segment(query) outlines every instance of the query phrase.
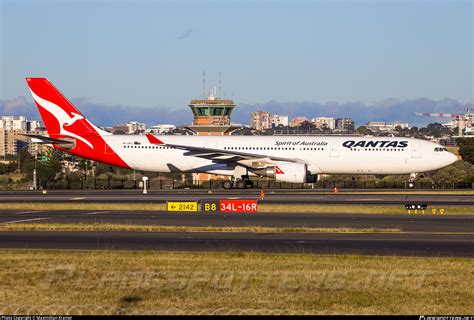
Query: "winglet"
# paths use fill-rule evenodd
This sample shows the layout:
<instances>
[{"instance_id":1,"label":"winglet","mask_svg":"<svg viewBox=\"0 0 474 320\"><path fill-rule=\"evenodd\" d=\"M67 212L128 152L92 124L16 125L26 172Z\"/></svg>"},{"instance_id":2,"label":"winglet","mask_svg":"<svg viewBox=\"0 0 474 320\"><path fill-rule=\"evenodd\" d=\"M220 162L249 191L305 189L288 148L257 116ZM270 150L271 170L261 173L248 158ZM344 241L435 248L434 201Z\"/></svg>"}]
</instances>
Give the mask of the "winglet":
<instances>
[{"instance_id":1,"label":"winglet","mask_svg":"<svg viewBox=\"0 0 474 320\"><path fill-rule=\"evenodd\" d=\"M163 145L164 143L153 135L151 134L146 134L146 136L148 140L151 144L154 144Z\"/></svg>"}]
</instances>

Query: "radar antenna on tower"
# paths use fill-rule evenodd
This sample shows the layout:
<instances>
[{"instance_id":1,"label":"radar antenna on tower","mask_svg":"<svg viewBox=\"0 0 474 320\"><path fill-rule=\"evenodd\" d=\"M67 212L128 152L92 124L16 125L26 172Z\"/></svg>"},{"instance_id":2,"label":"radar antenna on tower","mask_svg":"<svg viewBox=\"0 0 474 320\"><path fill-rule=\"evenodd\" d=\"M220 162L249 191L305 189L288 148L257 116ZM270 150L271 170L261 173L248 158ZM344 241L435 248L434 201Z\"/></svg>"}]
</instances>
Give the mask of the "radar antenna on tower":
<instances>
[{"instance_id":1,"label":"radar antenna on tower","mask_svg":"<svg viewBox=\"0 0 474 320\"><path fill-rule=\"evenodd\" d=\"M219 89L218 96L221 97L222 97L222 74L223 73L219 72Z\"/></svg>"},{"instance_id":2,"label":"radar antenna on tower","mask_svg":"<svg viewBox=\"0 0 474 320\"><path fill-rule=\"evenodd\" d=\"M203 99L206 99L206 86L205 75L205 71L203 71L203 88L202 86L203 94Z\"/></svg>"}]
</instances>

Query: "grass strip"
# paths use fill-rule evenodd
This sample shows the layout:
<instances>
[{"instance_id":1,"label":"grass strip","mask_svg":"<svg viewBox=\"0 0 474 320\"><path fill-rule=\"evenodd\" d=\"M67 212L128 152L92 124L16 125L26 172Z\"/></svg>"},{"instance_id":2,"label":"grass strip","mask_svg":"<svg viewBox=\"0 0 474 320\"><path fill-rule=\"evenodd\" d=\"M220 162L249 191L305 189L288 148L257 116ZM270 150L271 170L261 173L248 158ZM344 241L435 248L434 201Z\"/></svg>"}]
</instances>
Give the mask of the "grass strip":
<instances>
[{"instance_id":1,"label":"grass strip","mask_svg":"<svg viewBox=\"0 0 474 320\"><path fill-rule=\"evenodd\" d=\"M271 204L260 201L258 211L271 213L275 212L306 213L338 213L371 214L408 214L403 205L376 205L340 204ZM165 204L137 203L41 203L0 203L0 210L69 210L124 211L166 211ZM437 208L436 214L440 213L439 209L444 209L444 214L474 214L474 206L436 206L430 206L424 214L432 214L430 209ZM417 214L423 214L419 210ZM411 214L415 214L412 210Z\"/></svg>"},{"instance_id":2,"label":"grass strip","mask_svg":"<svg viewBox=\"0 0 474 320\"><path fill-rule=\"evenodd\" d=\"M395 228L311 228L302 227L294 228L284 228L253 226L234 227L194 226L171 226L149 225L125 224L93 223L89 224L79 223L77 224L67 223L10 223L8 224L0 224L0 231L116 231L139 232L227 232L260 233L394 233L401 232L401 229Z\"/></svg>"},{"instance_id":3,"label":"grass strip","mask_svg":"<svg viewBox=\"0 0 474 320\"><path fill-rule=\"evenodd\" d=\"M121 251L0 250L0 314L7 314L141 314L388 314L471 314L473 310L474 292L469 284L474 282L474 259L464 258L412 257L390 257L339 255L240 253L135 252Z\"/></svg>"}]
</instances>

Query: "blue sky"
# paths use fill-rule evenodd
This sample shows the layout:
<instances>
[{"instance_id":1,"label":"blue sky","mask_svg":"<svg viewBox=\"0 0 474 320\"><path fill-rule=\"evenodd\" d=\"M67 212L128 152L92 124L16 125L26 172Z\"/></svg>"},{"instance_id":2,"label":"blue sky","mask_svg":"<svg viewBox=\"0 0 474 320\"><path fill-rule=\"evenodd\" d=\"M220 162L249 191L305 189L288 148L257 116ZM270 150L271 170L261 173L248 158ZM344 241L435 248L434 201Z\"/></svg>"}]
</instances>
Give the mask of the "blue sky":
<instances>
[{"instance_id":1,"label":"blue sky","mask_svg":"<svg viewBox=\"0 0 474 320\"><path fill-rule=\"evenodd\" d=\"M371 104L387 98L410 99L418 98L441 99L448 97L467 104L473 102L473 1L218 1L214 2L198 1L21 1L1 0L1 70L0 99L9 99L24 95L31 101L24 80L26 76L46 76L69 98L85 98L99 104L178 109L186 106L190 98L202 96L202 71L206 70L208 88L218 80L218 73L222 71L224 92L239 103L258 104L270 101L298 101L337 102L358 101Z\"/></svg>"}]
</instances>

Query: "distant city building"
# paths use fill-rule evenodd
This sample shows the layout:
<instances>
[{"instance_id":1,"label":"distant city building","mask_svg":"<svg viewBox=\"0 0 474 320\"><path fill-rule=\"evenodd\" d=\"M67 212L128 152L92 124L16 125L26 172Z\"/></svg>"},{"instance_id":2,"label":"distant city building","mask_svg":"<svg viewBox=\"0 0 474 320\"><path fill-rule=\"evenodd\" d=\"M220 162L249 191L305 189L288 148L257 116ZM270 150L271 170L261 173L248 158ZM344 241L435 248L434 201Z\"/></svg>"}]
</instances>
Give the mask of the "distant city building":
<instances>
[{"instance_id":1,"label":"distant city building","mask_svg":"<svg viewBox=\"0 0 474 320\"><path fill-rule=\"evenodd\" d=\"M366 126L367 128L372 131L388 131L392 129L392 126L388 126L386 122L378 121L371 121L366 124Z\"/></svg>"},{"instance_id":2,"label":"distant city building","mask_svg":"<svg viewBox=\"0 0 474 320\"><path fill-rule=\"evenodd\" d=\"M27 121L25 116L2 116L0 123L0 128L7 131L15 130L16 131L22 131L26 132L27 128Z\"/></svg>"},{"instance_id":3,"label":"distant city building","mask_svg":"<svg viewBox=\"0 0 474 320\"><path fill-rule=\"evenodd\" d=\"M474 115L472 108L466 108L464 113L460 114L442 113L413 113L417 116L424 116L437 117L452 118L452 121L444 125L452 130L457 128L457 134L452 137L462 137L465 135L468 137L473 137Z\"/></svg>"},{"instance_id":4,"label":"distant city building","mask_svg":"<svg viewBox=\"0 0 474 320\"><path fill-rule=\"evenodd\" d=\"M111 128L110 127L110 132L114 133L115 134L119 133L120 134L129 134L128 131L129 129L127 125L125 124L118 124L120 125L116 125Z\"/></svg>"},{"instance_id":5,"label":"distant city building","mask_svg":"<svg viewBox=\"0 0 474 320\"><path fill-rule=\"evenodd\" d=\"M336 128L335 129L340 131L349 132L353 132L354 130L354 121L351 119L353 118L337 118L335 124Z\"/></svg>"},{"instance_id":6,"label":"distant city building","mask_svg":"<svg viewBox=\"0 0 474 320\"><path fill-rule=\"evenodd\" d=\"M458 134L456 135L460 136L459 131L460 127L463 133L466 137L470 137L474 136L474 113L466 113L464 114L453 118L453 120L443 125L444 126L452 130L453 130L458 127Z\"/></svg>"},{"instance_id":7,"label":"distant city building","mask_svg":"<svg viewBox=\"0 0 474 320\"><path fill-rule=\"evenodd\" d=\"M171 124L162 124L158 125L152 126L145 130L146 133L159 134L163 134L171 132L175 130L176 128L176 126Z\"/></svg>"},{"instance_id":8,"label":"distant city building","mask_svg":"<svg viewBox=\"0 0 474 320\"><path fill-rule=\"evenodd\" d=\"M284 115L272 114L271 117L271 121L272 127L278 127L279 125L288 126L289 124L289 119L288 115Z\"/></svg>"},{"instance_id":9,"label":"distant city building","mask_svg":"<svg viewBox=\"0 0 474 320\"><path fill-rule=\"evenodd\" d=\"M408 123L399 121L393 123L394 129L397 127L400 127L402 129L409 129L409 127Z\"/></svg>"},{"instance_id":10,"label":"distant city building","mask_svg":"<svg viewBox=\"0 0 474 320\"><path fill-rule=\"evenodd\" d=\"M27 147L31 154L37 154L39 148L37 144L28 144L26 137L22 136L22 134L33 132L39 132L43 130L40 121L34 120L27 120L25 116L1 116L0 123L0 156L5 157L8 155L17 155L23 148Z\"/></svg>"},{"instance_id":11,"label":"distant city building","mask_svg":"<svg viewBox=\"0 0 474 320\"><path fill-rule=\"evenodd\" d=\"M261 130L270 128L270 114L269 112L261 111L255 111L257 112L252 112L250 115L250 127L254 129L259 131Z\"/></svg>"},{"instance_id":12,"label":"distant city building","mask_svg":"<svg viewBox=\"0 0 474 320\"><path fill-rule=\"evenodd\" d=\"M336 127L336 120L335 118L327 117L317 117L310 120L312 121L317 128L322 129L334 130Z\"/></svg>"},{"instance_id":13,"label":"distant city building","mask_svg":"<svg viewBox=\"0 0 474 320\"><path fill-rule=\"evenodd\" d=\"M308 118L304 117L296 117L292 119L289 124L290 127L295 127L300 125L304 122L309 121Z\"/></svg>"},{"instance_id":14,"label":"distant city building","mask_svg":"<svg viewBox=\"0 0 474 320\"><path fill-rule=\"evenodd\" d=\"M143 123L132 121L133 122L129 122L125 125L128 127L128 133L131 134L143 132L146 130L146 126L145 123Z\"/></svg>"},{"instance_id":15,"label":"distant city building","mask_svg":"<svg viewBox=\"0 0 474 320\"><path fill-rule=\"evenodd\" d=\"M145 132L146 128L146 127L145 123L135 122L137 121L134 121L123 124L116 125L111 128L111 132L114 133L119 132L123 132L123 134L132 134Z\"/></svg>"},{"instance_id":16,"label":"distant city building","mask_svg":"<svg viewBox=\"0 0 474 320\"><path fill-rule=\"evenodd\" d=\"M27 131L30 132L41 130L42 128L41 122L37 120L29 120L31 121L27 121Z\"/></svg>"},{"instance_id":17,"label":"distant city building","mask_svg":"<svg viewBox=\"0 0 474 320\"><path fill-rule=\"evenodd\" d=\"M366 124L367 128L372 131L377 132L388 132L396 130L397 126L403 129L408 128L408 123L402 122L395 122L391 124L385 122L379 121L371 121Z\"/></svg>"},{"instance_id":18,"label":"distant city building","mask_svg":"<svg viewBox=\"0 0 474 320\"><path fill-rule=\"evenodd\" d=\"M250 127L259 131L261 130L273 128L280 126L278 125L288 126L288 116L284 115L271 114L271 113L263 111L258 111L256 112L252 112L250 116Z\"/></svg>"},{"instance_id":19,"label":"distant city building","mask_svg":"<svg viewBox=\"0 0 474 320\"><path fill-rule=\"evenodd\" d=\"M21 138L18 131L14 131L0 130L0 156L6 157L8 155L17 155L20 150L25 147L27 143L19 138Z\"/></svg>"}]
</instances>

